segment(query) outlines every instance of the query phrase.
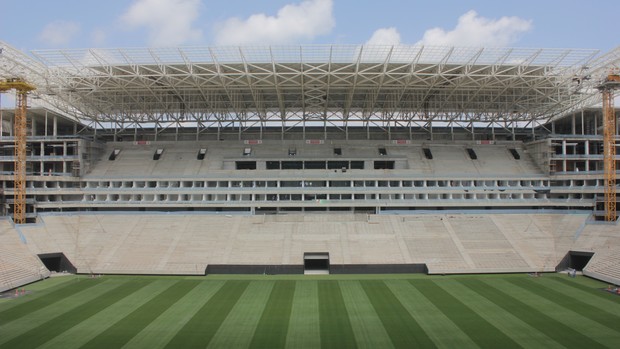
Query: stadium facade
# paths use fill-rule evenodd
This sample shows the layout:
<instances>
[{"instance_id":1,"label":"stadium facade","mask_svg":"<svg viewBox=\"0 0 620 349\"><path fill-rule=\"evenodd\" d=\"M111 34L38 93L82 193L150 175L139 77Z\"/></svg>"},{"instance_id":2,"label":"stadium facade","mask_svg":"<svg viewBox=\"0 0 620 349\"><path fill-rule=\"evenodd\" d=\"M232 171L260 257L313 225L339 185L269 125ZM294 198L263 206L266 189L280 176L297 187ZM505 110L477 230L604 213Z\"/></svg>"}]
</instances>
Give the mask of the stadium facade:
<instances>
[{"instance_id":1,"label":"stadium facade","mask_svg":"<svg viewBox=\"0 0 620 349\"><path fill-rule=\"evenodd\" d=\"M29 247L32 253L61 252L71 254L80 272L123 272L122 268L106 268L100 258L86 258L76 239L90 231L106 231L100 221L82 227L78 217L157 217L163 212L176 212L176 223L185 222L193 215L233 215L256 221L260 217L298 217L308 225L341 217L354 223L362 215L366 223L386 217L446 217L450 215L482 215L492 220L524 262L505 267L464 259L467 269L429 257L413 258L411 250L392 260L377 252L378 257L349 262L326 244L313 251L299 247L294 258L258 256L261 265L301 265L304 252L327 252L342 265L395 265L438 262L435 272L491 272L553 270L583 232L616 231L618 225L597 225L597 217L604 216L604 122L599 86L606 75L620 66L620 48L603 54L597 50L565 49L476 48L405 46L357 46L219 47L56 50L43 50L25 54L1 42L0 78L25 80L38 88L29 95L32 106L28 112L26 216L29 223L51 222L61 216L79 221L61 223L74 227L73 253L62 247ZM521 247L507 234L509 224L495 218L506 214L521 215L537 225L535 215L551 214L582 217L565 232L540 228L541 236L552 240L554 256L523 257L528 249L540 247L534 240ZM13 211L13 109L1 109L2 215L10 217ZM203 272L213 259L186 263L179 273ZM36 223L20 226L22 239L37 241ZM126 273L174 273L173 269L126 268ZM582 242L588 251L611 244L607 238L597 244ZM253 264L230 257L215 264ZM445 233L458 240L459 232L445 225ZM380 229L388 234L400 229L392 224ZM462 258L467 247L455 241ZM323 219L307 218L310 212ZM346 253L360 253L353 247Z\"/></svg>"}]
</instances>

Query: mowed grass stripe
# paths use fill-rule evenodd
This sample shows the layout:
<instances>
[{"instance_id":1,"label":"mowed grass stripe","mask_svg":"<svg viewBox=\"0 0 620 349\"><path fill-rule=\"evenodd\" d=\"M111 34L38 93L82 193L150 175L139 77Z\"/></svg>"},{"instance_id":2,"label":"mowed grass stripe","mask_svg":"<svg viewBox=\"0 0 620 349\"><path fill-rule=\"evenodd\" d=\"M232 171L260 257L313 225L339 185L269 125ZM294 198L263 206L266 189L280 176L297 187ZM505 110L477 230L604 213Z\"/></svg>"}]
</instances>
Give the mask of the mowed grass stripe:
<instances>
[{"instance_id":1,"label":"mowed grass stripe","mask_svg":"<svg viewBox=\"0 0 620 349\"><path fill-rule=\"evenodd\" d=\"M318 285L317 281L309 281L305 280L296 282L287 337L286 338L286 347L291 348L303 348L312 349L321 347L320 336L319 306L318 291Z\"/></svg>"},{"instance_id":2,"label":"mowed grass stripe","mask_svg":"<svg viewBox=\"0 0 620 349\"><path fill-rule=\"evenodd\" d=\"M59 287L54 289L49 292L39 292L35 297L23 298L23 303L21 303L8 309L0 311L0 326L1 326L9 322L27 315L60 300L70 297L75 294L101 283L103 281L97 280L78 280L78 281L60 285Z\"/></svg>"},{"instance_id":3,"label":"mowed grass stripe","mask_svg":"<svg viewBox=\"0 0 620 349\"><path fill-rule=\"evenodd\" d=\"M274 285L277 281L252 281L241 296L209 343L208 348L248 348L250 344Z\"/></svg>"},{"instance_id":4,"label":"mowed grass stripe","mask_svg":"<svg viewBox=\"0 0 620 349\"><path fill-rule=\"evenodd\" d=\"M356 344L354 335L339 285L337 281L332 281L320 280L318 284L319 313L320 325L321 348L355 348Z\"/></svg>"},{"instance_id":5,"label":"mowed grass stripe","mask_svg":"<svg viewBox=\"0 0 620 349\"><path fill-rule=\"evenodd\" d=\"M566 295L564 293L534 281L528 279L526 280L509 280L514 284L536 294L565 308L568 308L584 317L596 322L613 330L619 331L620 326L620 316L603 313L597 308L587 304L580 300Z\"/></svg>"},{"instance_id":6,"label":"mowed grass stripe","mask_svg":"<svg viewBox=\"0 0 620 349\"><path fill-rule=\"evenodd\" d=\"M31 299L38 298L42 295L46 294L50 289L54 289L60 287L64 284L70 282L76 282L76 279L82 277L69 274L60 277L46 278L48 279L41 280L34 283L19 287L20 290L25 288L28 293L29 291L28 298ZM20 302L15 302L14 299L5 298L0 300L0 311L6 310L20 304ZM12 292L15 293L14 289Z\"/></svg>"},{"instance_id":7,"label":"mowed grass stripe","mask_svg":"<svg viewBox=\"0 0 620 349\"><path fill-rule=\"evenodd\" d=\"M8 342L3 344L3 347L10 348L28 348L40 346L46 342L101 311L121 299L129 295L143 287L150 282L143 280L124 283L87 303L83 304L48 321L15 338Z\"/></svg>"},{"instance_id":8,"label":"mowed grass stripe","mask_svg":"<svg viewBox=\"0 0 620 349\"><path fill-rule=\"evenodd\" d=\"M578 277L574 279L570 278L560 277L558 273L558 275L550 276L549 278L545 277L545 280L551 279L555 282L560 283L566 286L577 289L587 292L592 296L606 300L617 304L615 300L617 296L612 294L608 292L592 292L599 290L602 288L607 287L608 284L604 284L597 281L596 283L600 285L600 287L591 286L587 284L594 283L594 280L590 279L585 279L585 277ZM582 284L583 279L590 281L586 284Z\"/></svg>"},{"instance_id":9,"label":"mowed grass stripe","mask_svg":"<svg viewBox=\"0 0 620 349\"><path fill-rule=\"evenodd\" d=\"M478 346L457 326L442 312L410 283L404 280L386 280L385 282L388 287L404 307L439 348L478 348Z\"/></svg>"},{"instance_id":10,"label":"mowed grass stripe","mask_svg":"<svg viewBox=\"0 0 620 349\"><path fill-rule=\"evenodd\" d=\"M525 288L519 287L508 280L497 279L493 281L493 287L506 293L525 304L533 308L568 327L571 331L587 335L593 342L597 342L610 347L616 347L620 339L618 333L587 318L581 316L570 309L560 306L556 303L539 296L531 292ZM599 343L593 347L602 347Z\"/></svg>"},{"instance_id":11,"label":"mowed grass stripe","mask_svg":"<svg viewBox=\"0 0 620 349\"><path fill-rule=\"evenodd\" d=\"M272 290L251 342L250 348L284 348L286 343L286 339L291 312L293 299L295 291L295 281L277 281Z\"/></svg>"},{"instance_id":12,"label":"mowed grass stripe","mask_svg":"<svg viewBox=\"0 0 620 349\"><path fill-rule=\"evenodd\" d=\"M205 348L221 325L224 320L250 283L249 281L233 280L227 282L212 296L177 333L167 344L165 348Z\"/></svg>"},{"instance_id":13,"label":"mowed grass stripe","mask_svg":"<svg viewBox=\"0 0 620 349\"><path fill-rule=\"evenodd\" d=\"M456 297L481 316L491 323L497 328L515 341L524 348L566 348L543 332L526 321L488 299L460 281L462 279L467 280L467 278L449 280L439 283L442 288ZM490 286L489 290L494 290ZM509 297L506 302L510 302Z\"/></svg>"},{"instance_id":14,"label":"mowed grass stripe","mask_svg":"<svg viewBox=\"0 0 620 349\"><path fill-rule=\"evenodd\" d=\"M163 348L171 339L224 284L224 281L206 281L202 280L200 284L175 303L130 340L125 346L129 348L151 348L149 349Z\"/></svg>"},{"instance_id":15,"label":"mowed grass stripe","mask_svg":"<svg viewBox=\"0 0 620 349\"><path fill-rule=\"evenodd\" d=\"M339 285L343 296L344 301L355 337L358 348L393 348L391 340L388 334L366 294L359 281L339 281Z\"/></svg>"},{"instance_id":16,"label":"mowed grass stripe","mask_svg":"<svg viewBox=\"0 0 620 349\"><path fill-rule=\"evenodd\" d=\"M574 331L569 327L548 316L537 309L517 300L508 293L504 292L493 287L494 282L483 282L479 280L468 279L458 281L481 296L492 302L499 307L531 326L532 328L565 347L578 346L589 347L593 345L596 347L598 344L585 335ZM544 338L534 338L537 336L532 336L533 331L527 331L519 330L516 334L524 334L528 340L535 339L537 346L549 347L551 343L546 342Z\"/></svg>"},{"instance_id":17,"label":"mowed grass stripe","mask_svg":"<svg viewBox=\"0 0 620 349\"><path fill-rule=\"evenodd\" d=\"M411 280L412 285L417 289L439 309L478 345L482 348L495 348L499 347L506 348L518 348L520 347L516 342L486 320L476 312L469 308L457 298L440 287L432 281Z\"/></svg>"},{"instance_id":18,"label":"mowed grass stripe","mask_svg":"<svg viewBox=\"0 0 620 349\"><path fill-rule=\"evenodd\" d=\"M360 281L362 286L384 327L387 331L395 348L408 348L415 347L432 348L436 347L434 343L413 317L409 313L382 280L373 280L371 281Z\"/></svg>"},{"instance_id":19,"label":"mowed grass stripe","mask_svg":"<svg viewBox=\"0 0 620 349\"><path fill-rule=\"evenodd\" d=\"M0 344L8 341L30 330L47 322L51 319L56 317L81 305L89 302L107 292L117 287L121 283L113 281L100 283L95 287L85 289L78 293L74 294L69 298L64 298L37 311L31 312L26 316L10 322L0 327Z\"/></svg>"},{"instance_id":20,"label":"mowed grass stripe","mask_svg":"<svg viewBox=\"0 0 620 349\"><path fill-rule=\"evenodd\" d=\"M147 278L148 284L131 294L124 297L111 305L52 339L45 344L46 347L69 349L82 347L90 340L139 307L153 298L168 286L176 281L172 280L167 280L155 277ZM116 279L115 281L124 283L137 281L128 281L126 276Z\"/></svg>"},{"instance_id":21,"label":"mowed grass stripe","mask_svg":"<svg viewBox=\"0 0 620 349\"><path fill-rule=\"evenodd\" d=\"M120 347L129 341L132 337L143 329L168 308L200 283L200 281L194 280L181 280L171 285L166 289L131 313L86 343L85 347L91 348Z\"/></svg>"},{"instance_id":22,"label":"mowed grass stripe","mask_svg":"<svg viewBox=\"0 0 620 349\"><path fill-rule=\"evenodd\" d=\"M595 288L585 286L566 280L562 280L554 277L552 278L546 278L544 284L551 289L555 289L570 297L581 301L604 312L611 314L618 317L620 313L620 303L617 296L605 291ZM604 297L591 297L594 295Z\"/></svg>"}]
</instances>

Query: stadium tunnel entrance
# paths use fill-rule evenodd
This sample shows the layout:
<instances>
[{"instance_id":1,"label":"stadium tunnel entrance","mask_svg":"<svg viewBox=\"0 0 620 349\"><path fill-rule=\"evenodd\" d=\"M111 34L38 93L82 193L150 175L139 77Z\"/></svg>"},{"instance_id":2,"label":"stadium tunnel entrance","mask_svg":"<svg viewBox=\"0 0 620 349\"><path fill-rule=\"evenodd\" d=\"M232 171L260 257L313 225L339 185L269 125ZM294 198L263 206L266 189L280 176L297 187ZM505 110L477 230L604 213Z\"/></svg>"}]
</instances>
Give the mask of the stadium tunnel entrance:
<instances>
[{"instance_id":1,"label":"stadium tunnel entrance","mask_svg":"<svg viewBox=\"0 0 620 349\"><path fill-rule=\"evenodd\" d=\"M560 271L568 269L573 269L577 271L582 271L589 262L595 252L583 251L569 251L556 268L556 271Z\"/></svg>"},{"instance_id":2,"label":"stadium tunnel entrance","mask_svg":"<svg viewBox=\"0 0 620 349\"><path fill-rule=\"evenodd\" d=\"M304 274L308 275L325 274L330 274L330 268L329 253L327 252L304 252Z\"/></svg>"},{"instance_id":3,"label":"stadium tunnel entrance","mask_svg":"<svg viewBox=\"0 0 620 349\"><path fill-rule=\"evenodd\" d=\"M76 267L70 262L62 252L54 253L39 254L38 256L41 261L49 271L58 272L76 273L77 271Z\"/></svg>"}]
</instances>

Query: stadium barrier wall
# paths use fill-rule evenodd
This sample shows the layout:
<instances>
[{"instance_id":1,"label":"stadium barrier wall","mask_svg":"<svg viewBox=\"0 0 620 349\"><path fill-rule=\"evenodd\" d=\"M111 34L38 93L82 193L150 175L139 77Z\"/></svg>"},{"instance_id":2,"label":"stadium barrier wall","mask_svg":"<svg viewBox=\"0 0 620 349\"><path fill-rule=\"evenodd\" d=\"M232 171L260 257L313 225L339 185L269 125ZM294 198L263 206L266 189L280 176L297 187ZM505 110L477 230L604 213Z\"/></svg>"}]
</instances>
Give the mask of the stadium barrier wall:
<instances>
[{"instance_id":1,"label":"stadium barrier wall","mask_svg":"<svg viewBox=\"0 0 620 349\"><path fill-rule=\"evenodd\" d=\"M330 264L330 274L389 274L412 273L421 273L428 274L428 269L426 264Z\"/></svg>"},{"instance_id":2,"label":"stadium barrier wall","mask_svg":"<svg viewBox=\"0 0 620 349\"><path fill-rule=\"evenodd\" d=\"M428 274L428 269L426 264L331 264L329 268L330 274L389 274L412 273L421 273ZM304 274L304 265L254 265L212 264L207 266L205 273L207 274L267 274L271 275L280 274Z\"/></svg>"},{"instance_id":3,"label":"stadium barrier wall","mask_svg":"<svg viewBox=\"0 0 620 349\"><path fill-rule=\"evenodd\" d=\"M304 274L304 265L244 265L222 264L209 264L204 272L207 274L266 274L270 275L281 274Z\"/></svg>"}]
</instances>

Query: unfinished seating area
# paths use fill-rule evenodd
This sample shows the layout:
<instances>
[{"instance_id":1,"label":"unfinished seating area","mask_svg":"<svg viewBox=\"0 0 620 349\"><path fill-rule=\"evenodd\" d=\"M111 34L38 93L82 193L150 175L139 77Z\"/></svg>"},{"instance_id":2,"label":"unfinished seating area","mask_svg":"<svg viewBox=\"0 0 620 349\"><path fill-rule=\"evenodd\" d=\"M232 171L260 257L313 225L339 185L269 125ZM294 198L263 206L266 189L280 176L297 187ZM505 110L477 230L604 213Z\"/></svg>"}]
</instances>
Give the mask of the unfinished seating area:
<instances>
[{"instance_id":1,"label":"unfinished seating area","mask_svg":"<svg viewBox=\"0 0 620 349\"><path fill-rule=\"evenodd\" d=\"M346 164L347 168L362 170L387 169L411 171L418 174L442 174L448 176L459 174L498 175L536 175L542 173L528 156L523 145L517 142L502 144L483 145L467 143L462 144L435 142L396 144L381 142L342 141L309 143L290 141L286 142L266 141L249 146L243 142L226 141L220 142L118 142L106 144L101 157L84 177L114 176L135 177L139 168L141 174L147 177L155 177L175 175L189 177L220 170L249 169L243 166L239 168L238 163L254 162L256 166L252 169L261 170L278 169L327 170L342 169L336 163ZM470 152L477 156L472 158ZM512 153L519 154L515 158ZM432 154L429 159L427 152Z\"/></svg>"},{"instance_id":2,"label":"unfinished seating area","mask_svg":"<svg viewBox=\"0 0 620 349\"><path fill-rule=\"evenodd\" d=\"M575 250L580 251L594 252L593 256L583 270L584 274L610 283L616 285L620 285L620 238L619 229L617 224L599 224L595 223L586 225L580 230L576 241L573 246Z\"/></svg>"},{"instance_id":3,"label":"unfinished seating area","mask_svg":"<svg viewBox=\"0 0 620 349\"><path fill-rule=\"evenodd\" d=\"M336 214L297 214L256 216L246 215L173 213L165 214L111 213L110 214L44 215L40 225L23 226L22 230L32 252L36 254L63 251L80 273L150 274L173 274L204 275L207 265L302 265L304 252L320 251L329 253L331 265L355 265L426 264L430 274L453 273L488 273L553 271L559 261L573 245L574 235L588 216L582 215L576 220L571 215L553 214L437 214L396 215ZM509 230L513 222L521 222ZM567 231L560 234L557 227Z\"/></svg>"},{"instance_id":4,"label":"unfinished seating area","mask_svg":"<svg viewBox=\"0 0 620 349\"><path fill-rule=\"evenodd\" d=\"M102 154L76 182L47 177L31 182L29 190L35 201L37 212L75 209L82 210L146 209L151 210L173 208L177 209L214 211L233 210L261 213L321 210L325 211L378 212L382 210L412 210L429 207L521 207L527 209L569 207L592 208L595 203L595 192L600 185L599 181L552 181L538 169L521 142L511 142L490 144L433 142L405 143L346 141L317 143L265 141L253 145L241 141L183 142L117 142L105 144ZM555 185L561 185L560 189L550 190Z\"/></svg>"},{"instance_id":5,"label":"unfinished seating area","mask_svg":"<svg viewBox=\"0 0 620 349\"><path fill-rule=\"evenodd\" d=\"M594 255L584 270L584 274L616 285L620 285L620 251L616 249L613 251L601 251L594 254Z\"/></svg>"},{"instance_id":6,"label":"unfinished seating area","mask_svg":"<svg viewBox=\"0 0 620 349\"><path fill-rule=\"evenodd\" d=\"M48 277L50 274L41 262L28 248L20 239L17 232L11 225L8 220L0 220L0 292L11 289Z\"/></svg>"}]
</instances>

